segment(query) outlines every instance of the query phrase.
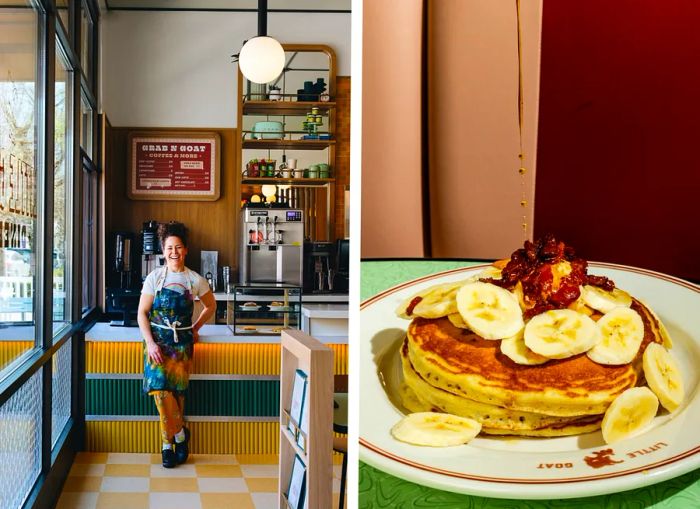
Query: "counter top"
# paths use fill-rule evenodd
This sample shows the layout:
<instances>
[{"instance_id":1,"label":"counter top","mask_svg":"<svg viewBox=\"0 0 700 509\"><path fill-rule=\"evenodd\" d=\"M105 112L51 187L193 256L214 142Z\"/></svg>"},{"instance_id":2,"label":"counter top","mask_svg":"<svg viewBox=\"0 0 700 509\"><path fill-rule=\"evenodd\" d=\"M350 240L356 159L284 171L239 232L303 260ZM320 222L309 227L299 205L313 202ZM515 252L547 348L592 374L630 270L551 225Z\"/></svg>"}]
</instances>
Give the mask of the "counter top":
<instances>
[{"instance_id":1,"label":"counter top","mask_svg":"<svg viewBox=\"0 0 700 509\"><path fill-rule=\"evenodd\" d=\"M34 341L35 337L35 327L31 325L22 325L16 326L11 325L0 328L0 341Z\"/></svg>"},{"instance_id":2,"label":"counter top","mask_svg":"<svg viewBox=\"0 0 700 509\"><path fill-rule=\"evenodd\" d=\"M265 336L261 335L234 335L228 326L208 324L202 327L200 331L200 343L236 343L259 344L263 343L274 344L280 342L280 335ZM138 327L119 327L111 326L105 322L99 322L86 332L85 341L101 342L141 342L142 338ZM346 338L320 336L315 338L326 344L343 344L348 342Z\"/></svg>"},{"instance_id":3,"label":"counter top","mask_svg":"<svg viewBox=\"0 0 700 509\"><path fill-rule=\"evenodd\" d=\"M337 303L348 303L348 293L343 294L302 294L301 299L303 303L330 303L328 302ZM232 293L216 292L214 294L216 301L233 301L234 297Z\"/></svg>"},{"instance_id":4,"label":"counter top","mask_svg":"<svg viewBox=\"0 0 700 509\"><path fill-rule=\"evenodd\" d=\"M347 304L302 304L302 314L307 317L314 318L348 319L348 310L349 308Z\"/></svg>"}]
</instances>

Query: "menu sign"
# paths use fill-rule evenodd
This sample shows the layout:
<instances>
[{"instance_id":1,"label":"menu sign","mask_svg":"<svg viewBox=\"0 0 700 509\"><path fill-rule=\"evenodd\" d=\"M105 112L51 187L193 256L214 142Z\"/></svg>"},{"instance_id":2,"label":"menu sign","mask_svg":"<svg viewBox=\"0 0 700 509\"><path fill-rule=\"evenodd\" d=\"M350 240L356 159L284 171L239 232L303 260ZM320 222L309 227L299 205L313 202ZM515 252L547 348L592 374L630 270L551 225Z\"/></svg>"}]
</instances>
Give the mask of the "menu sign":
<instances>
[{"instance_id":1,"label":"menu sign","mask_svg":"<svg viewBox=\"0 0 700 509\"><path fill-rule=\"evenodd\" d=\"M219 198L219 135L215 133L132 133L129 137L129 171L128 194L131 199L184 200L215 200Z\"/></svg>"}]
</instances>

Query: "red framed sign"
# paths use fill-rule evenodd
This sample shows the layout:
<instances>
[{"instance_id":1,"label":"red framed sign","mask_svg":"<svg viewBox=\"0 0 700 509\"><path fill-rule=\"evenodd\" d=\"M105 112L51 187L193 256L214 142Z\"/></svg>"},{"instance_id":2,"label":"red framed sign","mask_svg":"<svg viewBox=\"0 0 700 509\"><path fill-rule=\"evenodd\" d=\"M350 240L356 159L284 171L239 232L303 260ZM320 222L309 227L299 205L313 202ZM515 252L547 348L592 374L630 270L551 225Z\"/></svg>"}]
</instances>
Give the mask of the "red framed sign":
<instances>
[{"instance_id":1,"label":"red framed sign","mask_svg":"<svg viewBox=\"0 0 700 509\"><path fill-rule=\"evenodd\" d=\"M134 200L216 201L220 196L220 135L214 132L199 132L151 131L130 133L128 139L128 172L127 193L129 198Z\"/></svg>"}]
</instances>

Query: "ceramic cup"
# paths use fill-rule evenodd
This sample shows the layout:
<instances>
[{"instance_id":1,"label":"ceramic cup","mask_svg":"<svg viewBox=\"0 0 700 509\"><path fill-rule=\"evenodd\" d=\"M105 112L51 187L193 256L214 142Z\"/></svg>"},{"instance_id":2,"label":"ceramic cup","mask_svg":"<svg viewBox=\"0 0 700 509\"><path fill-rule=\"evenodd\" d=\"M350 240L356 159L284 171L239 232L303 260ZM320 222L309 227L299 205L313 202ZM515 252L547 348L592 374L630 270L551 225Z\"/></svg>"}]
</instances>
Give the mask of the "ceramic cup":
<instances>
[{"instance_id":1,"label":"ceramic cup","mask_svg":"<svg viewBox=\"0 0 700 509\"><path fill-rule=\"evenodd\" d=\"M295 169L293 172L294 179L295 178L303 178L304 176L304 170L302 169Z\"/></svg>"},{"instance_id":2,"label":"ceramic cup","mask_svg":"<svg viewBox=\"0 0 700 509\"><path fill-rule=\"evenodd\" d=\"M287 160L287 167L290 169L295 169L297 164L297 160L295 159L291 159L291 158Z\"/></svg>"},{"instance_id":3,"label":"ceramic cup","mask_svg":"<svg viewBox=\"0 0 700 509\"><path fill-rule=\"evenodd\" d=\"M281 172L282 179L283 178L290 178L292 173L290 169L283 169Z\"/></svg>"}]
</instances>

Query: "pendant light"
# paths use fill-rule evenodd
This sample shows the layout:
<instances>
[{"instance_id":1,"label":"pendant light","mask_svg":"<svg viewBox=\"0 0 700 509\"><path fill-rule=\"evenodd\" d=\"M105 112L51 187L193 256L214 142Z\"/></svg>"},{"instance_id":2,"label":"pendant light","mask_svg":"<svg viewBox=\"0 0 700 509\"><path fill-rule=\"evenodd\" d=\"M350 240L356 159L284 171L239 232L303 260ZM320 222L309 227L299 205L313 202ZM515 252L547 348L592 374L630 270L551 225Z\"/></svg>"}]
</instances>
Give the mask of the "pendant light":
<instances>
[{"instance_id":1,"label":"pendant light","mask_svg":"<svg viewBox=\"0 0 700 509\"><path fill-rule=\"evenodd\" d=\"M258 0L258 35L244 43L238 56L239 66L243 76L253 83L264 84L271 82L282 73L285 62L284 50L281 45L276 39L267 36L267 0Z\"/></svg>"}]
</instances>

